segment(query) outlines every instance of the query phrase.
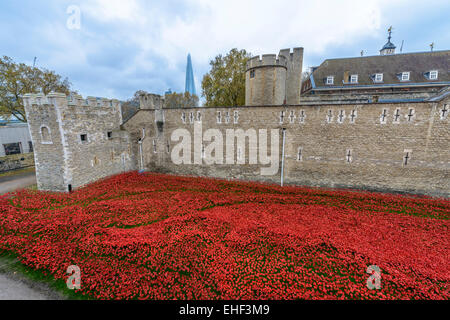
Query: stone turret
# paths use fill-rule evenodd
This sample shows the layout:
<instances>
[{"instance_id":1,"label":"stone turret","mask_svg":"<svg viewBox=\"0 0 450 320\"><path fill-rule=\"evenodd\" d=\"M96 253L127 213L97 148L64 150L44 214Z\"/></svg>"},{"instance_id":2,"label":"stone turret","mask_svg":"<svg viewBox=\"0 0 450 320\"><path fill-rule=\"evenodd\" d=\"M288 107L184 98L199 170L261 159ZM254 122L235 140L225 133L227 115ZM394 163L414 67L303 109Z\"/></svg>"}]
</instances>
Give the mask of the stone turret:
<instances>
[{"instance_id":1,"label":"stone turret","mask_svg":"<svg viewBox=\"0 0 450 320\"><path fill-rule=\"evenodd\" d=\"M252 58L247 62L246 75L246 105L252 106L261 105L279 105L283 104L285 100L287 68L287 59L283 56L277 56L274 54L267 54L262 56L262 59L258 56Z\"/></svg>"},{"instance_id":2,"label":"stone turret","mask_svg":"<svg viewBox=\"0 0 450 320\"><path fill-rule=\"evenodd\" d=\"M281 50L278 56L274 54L266 54L261 57L257 56L252 58L247 62L246 71L246 105L250 106L265 105L299 104L300 100L301 79L303 52L303 48L295 48L292 53L287 49Z\"/></svg>"},{"instance_id":3,"label":"stone turret","mask_svg":"<svg viewBox=\"0 0 450 320\"><path fill-rule=\"evenodd\" d=\"M163 108L164 106L164 97L161 96L157 94L152 94L144 93L146 94L142 94L139 96L140 102L140 109L153 109L158 110Z\"/></svg>"}]
</instances>

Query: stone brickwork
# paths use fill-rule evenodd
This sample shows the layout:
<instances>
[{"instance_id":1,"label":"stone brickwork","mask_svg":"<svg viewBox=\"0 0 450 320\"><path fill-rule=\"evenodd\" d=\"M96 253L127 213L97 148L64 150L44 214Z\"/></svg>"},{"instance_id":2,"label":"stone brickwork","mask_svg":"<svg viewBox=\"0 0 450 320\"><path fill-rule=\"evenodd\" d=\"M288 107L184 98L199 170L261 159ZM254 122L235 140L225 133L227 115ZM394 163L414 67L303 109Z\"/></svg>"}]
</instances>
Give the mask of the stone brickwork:
<instances>
[{"instance_id":1,"label":"stone brickwork","mask_svg":"<svg viewBox=\"0 0 450 320\"><path fill-rule=\"evenodd\" d=\"M129 136L127 132L120 130L121 118L120 105L117 100L100 99L92 97L84 99L80 96L68 97L63 94L53 93L46 96L42 95L24 95L24 103L31 136L35 151L36 175L39 190L66 191L73 190L94 181L117 173L134 169Z\"/></svg>"},{"instance_id":2,"label":"stone brickwork","mask_svg":"<svg viewBox=\"0 0 450 320\"><path fill-rule=\"evenodd\" d=\"M225 139L227 129L253 129L257 132L262 129L279 131L279 158L282 154L282 129L286 129L284 177L285 183L311 186L344 187L372 190L414 193L450 197L450 131L449 96L440 101L415 103L361 103L337 105L310 105L220 108L171 109L155 110L149 109L141 110L123 126L135 142L142 134L143 128L146 134L143 143L143 167L149 170L179 174L265 181L276 183L280 182L281 167L275 175L261 176L261 164L249 164L249 145L247 140L244 150L240 150L245 156L245 164L217 164L208 165L203 158L200 164L175 164L170 157L173 149L181 140L172 141L172 133L180 128L188 131L192 137L191 146L192 160L211 142L194 141L194 127L201 125L203 134L209 129L218 129ZM163 122L158 125L155 116L158 111ZM237 141L234 150L234 159L236 163L238 156ZM137 160L134 165L140 166Z\"/></svg>"}]
</instances>

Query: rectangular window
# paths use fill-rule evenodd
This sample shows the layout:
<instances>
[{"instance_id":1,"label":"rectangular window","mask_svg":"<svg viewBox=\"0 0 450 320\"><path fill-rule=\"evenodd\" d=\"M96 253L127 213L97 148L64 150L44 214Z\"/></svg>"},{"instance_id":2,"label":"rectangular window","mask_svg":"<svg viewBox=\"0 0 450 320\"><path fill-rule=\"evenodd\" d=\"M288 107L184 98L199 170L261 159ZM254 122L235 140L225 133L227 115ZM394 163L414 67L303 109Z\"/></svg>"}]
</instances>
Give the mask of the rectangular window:
<instances>
[{"instance_id":1,"label":"rectangular window","mask_svg":"<svg viewBox=\"0 0 450 320\"><path fill-rule=\"evenodd\" d=\"M377 82L383 82L383 74L381 73L377 73L376 75L375 73L374 81Z\"/></svg>"},{"instance_id":2,"label":"rectangular window","mask_svg":"<svg viewBox=\"0 0 450 320\"><path fill-rule=\"evenodd\" d=\"M351 75L350 79L350 83L354 84L358 83L358 76L356 73L355 75Z\"/></svg>"},{"instance_id":3,"label":"rectangular window","mask_svg":"<svg viewBox=\"0 0 450 320\"><path fill-rule=\"evenodd\" d=\"M87 142L87 134L81 134L80 137L81 142Z\"/></svg>"},{"instance_id":4,"label":"rectangular window","mask_svg":"<svg viewBox=\"0 0 450 320\"><path fill-rule=\"evenodd\" d=\"M5 151L5 155L10 155L19 154L21 153L21 149L20 142L16 143L4 144L3 145Z\"/></svg>"},{"instance_id":5,"label":"rectangular window","mask_svg":"<svg viewBox=\"0 0 450 320\"><path fill-rule=\"evenodd\" d=\"M255 70L251 70L250 73L250 78L254 78L255 76Z\"/></svg>"},{"instance_id":6,"label":"rectangular window","mask_svg":"<svg viewBox=\"0 0 450 320\"><path fill-rule=\"evenodd\" d=\"M334 83L334 76L328 76L326 80L326 84L329 85L333 85Z\"/></svg>"},{"instance_id":7,"label":"rectangular window","mask_svg":"<svg viewBox=\"0 0 450 320\"><path fill-rule=\"evenodd\" d=\"M403 72L401 76L401 81L409 81L410 79L410 72Z\"/></svg>"},{"instance_id":8,"label":"rectangular window","mask_svg":"<svg viewBox=\"0 0 450 320\"><path fill-rule=\"evenodd\" d=\"M438 71L436 70L432 70L434 71L430 71L429 75L429 79L432 80L437 80L438 78Z\"/></svg>"},{"instance_id":9,"label":"rectangular window","mask_svg":"<svg viewBox=\"0 0 450 320\"><path fill-rule=\"evenodd\" d=\"M33 145L31 141L28 141L29 149L30 154L32 151L33 153Z\"/></svg>"},{"instance_id":10,"label":"rectangular window","mask_svg":"<svg viewBox=\"0 0 450 320\"><path fill-rule=\"evenodd\" d=\"M107 133L107 138L110 139L112 138L112 132L110 131L108 132Z\"/></svg>"}]
</instances>

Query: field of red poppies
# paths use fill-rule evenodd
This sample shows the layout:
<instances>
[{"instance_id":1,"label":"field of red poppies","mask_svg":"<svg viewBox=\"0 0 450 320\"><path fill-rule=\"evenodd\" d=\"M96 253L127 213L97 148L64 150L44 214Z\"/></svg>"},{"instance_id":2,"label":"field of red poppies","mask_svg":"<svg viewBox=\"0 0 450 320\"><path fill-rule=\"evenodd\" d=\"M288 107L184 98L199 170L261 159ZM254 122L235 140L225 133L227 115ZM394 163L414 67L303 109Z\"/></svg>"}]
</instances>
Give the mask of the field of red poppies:
<instances>
[{"instance_id":1,"label":"field of red poppies","mask_svg":"<svg viewBox=\"0 0 450 320\"><path fill-rule=\"evenodd\" d=\"M69 276L66 272L68 266L77 265L81 270L81 289L77 290L78 294L102 299L449 299L450 270L449 265L449 234L450 200L360 192L327 190L298 187L283 187L262 184L133 172L100 181L70 194L46 193L26 190L0 197L0 252L15 253L25 265L65 281ZM369 290L366 284L370 275L366 272L369 265L377 265L381 271L381 289Z\"/></svg>"}]
</instances>

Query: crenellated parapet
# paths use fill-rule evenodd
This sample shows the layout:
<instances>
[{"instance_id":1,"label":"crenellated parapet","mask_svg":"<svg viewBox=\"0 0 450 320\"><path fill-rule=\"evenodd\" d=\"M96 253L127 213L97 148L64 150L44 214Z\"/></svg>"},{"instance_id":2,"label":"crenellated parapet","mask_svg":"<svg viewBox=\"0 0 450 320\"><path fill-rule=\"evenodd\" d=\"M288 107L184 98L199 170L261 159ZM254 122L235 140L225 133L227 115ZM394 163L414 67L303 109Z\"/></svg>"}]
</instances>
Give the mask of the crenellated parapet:
<instances>
[{"instance_id":1,"label":"crenellated parapet","mask_svg":"<svg viewBox=\"0 0 450 320\"><path fill-rule=\"evenodd\" d=\"M156 110L161 109L164 107L164 103L165 99L160 95L156 94L144 93L146 94L142 94L139 96L140 102L140 109L151 109Z\"/></svg>"},{"instance_id":2,"label":"crenellated parapet","mask_svg":"<svg viewBox=\"0 0 450 320\"><path fill-rule=\"evenodd\" d=\"M23 97L24 105L27 106L37 105L38 106L51 105L55 105L58 100L58 105L62 103L69 106L86 107L91 107L95 108L97 107L119 109L120 101L116 99L112 99L93 97L89 96L86 98L84 98L80 95L67 95L63 93L56 93L52 92L46 95L41 93L35 94L25 94Z\"/></svg>"},{"instance_id":3,"label":"crenellated parapet","mask_svg":"<svg viewBox=\"0 0 450 320\"><path fill-rule=\"evenodd\" d=\"M269 54L265 54L261 56L255 56L248 60L246 68L247 70L264 67L280 67L288 69L287 68L287 59L286 57L282 55Z\"/></svg>"}]
</instances>

